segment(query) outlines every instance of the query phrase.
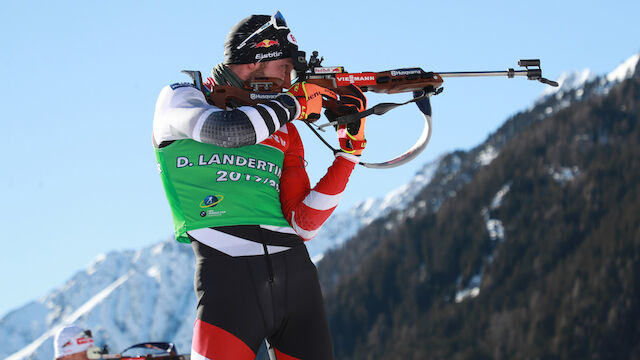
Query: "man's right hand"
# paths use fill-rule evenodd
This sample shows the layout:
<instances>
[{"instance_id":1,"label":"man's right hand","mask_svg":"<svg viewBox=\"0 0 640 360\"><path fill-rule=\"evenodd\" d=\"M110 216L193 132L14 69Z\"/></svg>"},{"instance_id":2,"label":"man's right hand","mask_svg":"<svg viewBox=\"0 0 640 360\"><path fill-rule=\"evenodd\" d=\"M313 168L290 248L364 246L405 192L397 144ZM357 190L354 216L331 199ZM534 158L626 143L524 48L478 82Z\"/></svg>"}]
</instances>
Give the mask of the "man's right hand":
<instances>
[{"instance_id":1,"label":"man's right hand","mask_svg":"<svg viewBox=\"0 0 640 360\"><path fill-rule=\"evenodd\" d=\"M323 96L330 97L337 100L338 96L332 91L317 85L304 82L300 82L295 84L289 89L288 93L296 98L300 106L300 113L297 119L300 120L307 120L312 122L318 120L321 115Z\"/></svg>"}]
</instances>

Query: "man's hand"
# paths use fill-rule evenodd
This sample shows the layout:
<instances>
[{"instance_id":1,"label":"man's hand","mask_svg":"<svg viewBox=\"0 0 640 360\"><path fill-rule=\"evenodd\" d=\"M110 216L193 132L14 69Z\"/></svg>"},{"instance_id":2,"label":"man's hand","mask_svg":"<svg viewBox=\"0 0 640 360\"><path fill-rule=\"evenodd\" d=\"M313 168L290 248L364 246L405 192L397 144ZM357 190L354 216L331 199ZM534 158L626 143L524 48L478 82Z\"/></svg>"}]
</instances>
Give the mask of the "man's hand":
<instances>
[{"instance_id":1,"label":"man's hand","mask_svg":"<svg viewBox=\"0 0 640 360\"><path fill-rule=\"evenodd\" d=\"M325 114L330 121L334 118L344 115L365 111L368 104L366 98L362 91L356 85L351 85L347 87L340 87L338 92L340 96L339 104L334 111L327 110ZM337 133L341 149L343 152L360 156L366 145L364 130L366 118L359 119L359 121L347 124L342 124L337 127Z\"/></svg>"},{"instance_id":2,"label":"man's hand","mask_svg":"<svg viewBox=\"0 0 640 360\"><path fill-rule=\"evenodd\" d=\"M300 82L295 84L289 89L288 93L296 98L300 106L301 111L299 116L296 118L299 120L307 120L312 122L318 120L320 117L322 107L323 95L337 100L338 96L332 91L314 84L310 84L306 82Z\"/></svg>"}]
</instances>

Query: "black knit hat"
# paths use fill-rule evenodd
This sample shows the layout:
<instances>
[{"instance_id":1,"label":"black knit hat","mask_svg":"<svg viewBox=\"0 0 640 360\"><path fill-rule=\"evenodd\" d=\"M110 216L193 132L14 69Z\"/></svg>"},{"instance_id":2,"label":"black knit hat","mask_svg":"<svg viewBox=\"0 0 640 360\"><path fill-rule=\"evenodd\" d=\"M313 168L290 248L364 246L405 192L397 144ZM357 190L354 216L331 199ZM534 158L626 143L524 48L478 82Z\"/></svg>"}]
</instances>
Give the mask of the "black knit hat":
<instances>
[{"instance_id":1,"label":"black knit hat","mask_svg":"<svg viewBox=\"0 0 640 360\"><path fill-rule=\"evenodd\" d=\"M290 58L297 52L298 47L295 39L286 25L279 11L274 16L260 15L252 15L242 20L232 28L227 36L224 53L225 57L224 64L247 64L286 58ZM266 26L262 31L258 31L264 26Z\"/></svg>"}]
</instances>

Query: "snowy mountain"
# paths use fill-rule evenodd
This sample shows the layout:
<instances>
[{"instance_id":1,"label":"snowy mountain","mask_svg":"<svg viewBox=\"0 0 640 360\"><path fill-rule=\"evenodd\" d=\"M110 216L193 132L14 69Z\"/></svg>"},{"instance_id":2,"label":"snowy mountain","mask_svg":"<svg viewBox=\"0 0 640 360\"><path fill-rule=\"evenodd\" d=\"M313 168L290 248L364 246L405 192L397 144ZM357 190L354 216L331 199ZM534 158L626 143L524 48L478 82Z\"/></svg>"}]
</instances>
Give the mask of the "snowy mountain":
<instances>
[{"instance_id":1,"label":"snowy mountain","mask_svg":"<svg viewBox=\"0 0 640 360\"><path fill-rule=\"evenodd\" d=\"M78 273L66 283L45 297L27 304L5 315L0 321L0 358L19 359L51 359L53 355L52 338L57 328L68 323L75 323L93 330L98 345L107 344L112 351L119 351L132 344L145 341L173 341L182 354L190 350L191 330L195 314L195 297L193 289L194 258L190 246L168 240L137 251L114 252L99 256L87 270ZM492 162L506 143L523 128L565 108L575 101L608 92L615 84L634 74L640 57L637 53L609 74L597 77L587 70L562 76L561 86L553 91L545 91L532 107L518 114L518 123L509 119L502 128L477 147L465 152L460 151L444 155L420 169L409 183L382 197L364 200L348 211L334 214L317 237L307 244L314 262L320 261L326 252L350 244L348 240L365 227L377 221L384 221L383 229L391 229L403 219L410 218L421 212L436 212L447 198L454 197L459 189L473 178L478 170ZM509 192L509 184L504 184L487 206L484 215L487 229L497 243L502 241L504 234L500 221L492 216L492 212L500 207L502 197ZM482 279L482 268L477 268L477 275L463 282L461 277L456 302L479 295L478 285ZM568 168L549 168L549 174L557 181L569 181L580 169ZM334 280L339 274L321 275ZM348 263L355 269L358 263L356 259Z\"/></svg>"},{"instance_id":2,"label":"snowy mountain","mask_svg":"<svg viewBox=\"0 0 640 360\"><path fill-rule=\"evenodd\" d=\"M194 258L190 247L171 240L137 251L116 252L99 256L86 271L81 271L61 287L44 298L30 303L10 313L0 320L0 358L19 359L53 359L53 336L60 326L71 323L75 323L91 329L98 345L107 344L113 351L119 351L137 342L152 341L173 341L180 352L189 352L193 320L195 316L195 296L193 290Z\"/></svg>"}]
</instances>

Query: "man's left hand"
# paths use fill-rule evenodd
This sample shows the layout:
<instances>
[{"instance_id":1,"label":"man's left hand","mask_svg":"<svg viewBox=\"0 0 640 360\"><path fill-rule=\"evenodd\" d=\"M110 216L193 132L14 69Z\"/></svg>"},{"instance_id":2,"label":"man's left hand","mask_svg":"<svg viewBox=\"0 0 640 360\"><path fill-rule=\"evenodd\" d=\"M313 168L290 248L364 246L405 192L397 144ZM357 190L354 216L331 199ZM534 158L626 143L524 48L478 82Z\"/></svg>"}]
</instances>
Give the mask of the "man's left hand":
<instances>
[{"instance_id":1,"label":"man's left hand","mask_svg":"<svg viewBox=\"0 0 640 360\"><path fill-rule=\"evenodd\" d=\"M367 106L367 100L361 89L354 85L344 87L340 87L336 92L341 96L337 106L333 111L328 109L326 110L325 114L330 121L335 118L340 116L365 111ZM337 127L337 133L341 149L343 152L360 156L366 145L366 141L364 133L366 118L363 118L358 121L346 124L342 124Z\"/></svg>"}]
</instances>

